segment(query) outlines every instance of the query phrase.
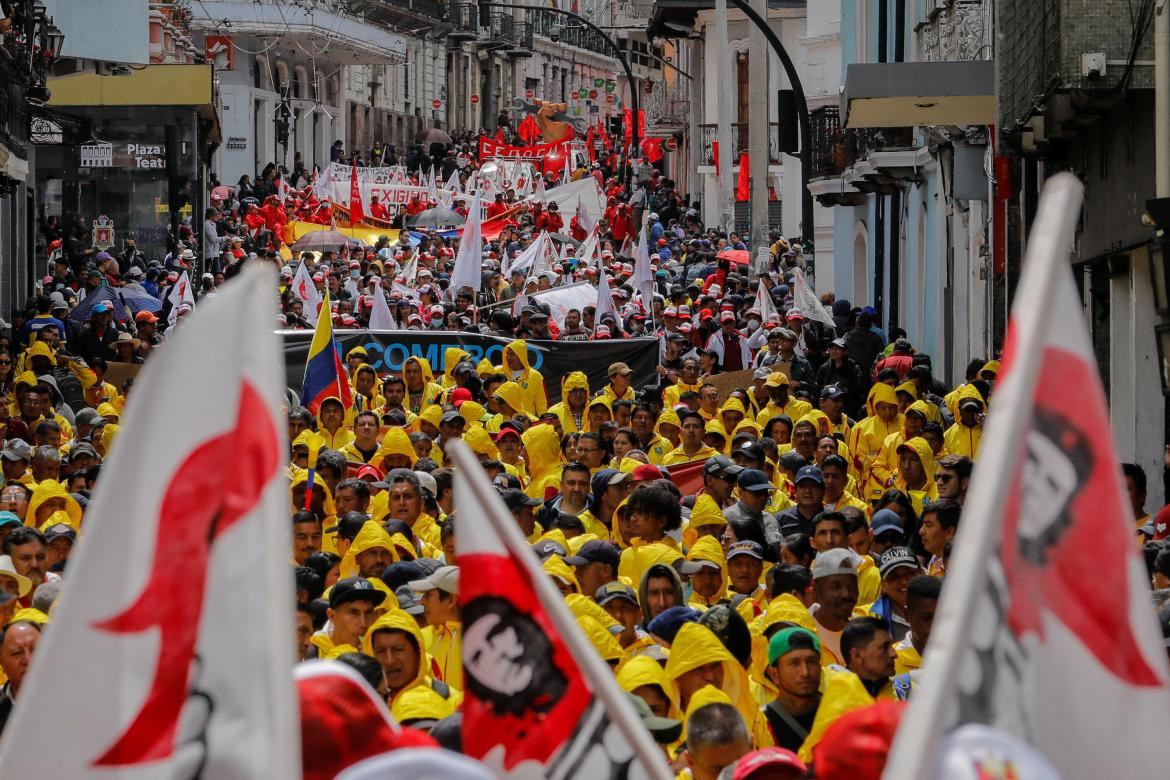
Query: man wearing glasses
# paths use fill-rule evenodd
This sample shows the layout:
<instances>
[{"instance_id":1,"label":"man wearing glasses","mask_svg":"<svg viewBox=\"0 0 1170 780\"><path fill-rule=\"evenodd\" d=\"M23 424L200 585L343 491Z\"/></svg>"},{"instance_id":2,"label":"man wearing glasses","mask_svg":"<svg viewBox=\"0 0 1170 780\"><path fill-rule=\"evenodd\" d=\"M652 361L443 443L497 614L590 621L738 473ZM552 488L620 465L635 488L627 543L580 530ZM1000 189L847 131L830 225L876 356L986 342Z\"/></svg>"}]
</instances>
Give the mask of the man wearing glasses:
<instances>
[{"instance_id":1,"label":"man wearing glasses","mask_svg":"<svg viewBox=\"0 0 1170 780\"><path fill-rule=\"evenodd\" d=\"M973 460L963 455L948 455L938 460L938 467L935 477L939 499L950 499L961 505L964 503L967 490L973 468Z\"/></svg>"}]
</instances>

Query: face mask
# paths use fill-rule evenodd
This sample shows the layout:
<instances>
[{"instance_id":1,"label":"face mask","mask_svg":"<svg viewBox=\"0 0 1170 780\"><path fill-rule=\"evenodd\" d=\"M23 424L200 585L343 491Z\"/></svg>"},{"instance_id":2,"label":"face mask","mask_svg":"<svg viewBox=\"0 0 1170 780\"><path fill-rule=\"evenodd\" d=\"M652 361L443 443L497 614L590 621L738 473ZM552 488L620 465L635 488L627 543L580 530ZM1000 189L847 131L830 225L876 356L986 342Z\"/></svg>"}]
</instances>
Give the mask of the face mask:
<instances>
[{"instance_id":1,"label":"face mask","mask_svg":"<svg viewBox=\"0 0 1170 780\"><path fill-rule=\"evenodd\" d=\"M752 319L747 322L747 329L749 333L753 333L758 330L761 324L759 320Z\"/></svg>"},{"instance_id":2,"label":"face mask","mask_svg":"<svg viewBox=\"0 0 1170 780\"><path fill-rule=\"evenodd\" d=\"M682 589L683 593L683 605L688 604L692 597L693 593L693 586L689 581L683 583Z\"/></svg>"},{"instance_id":3,"label":"face mask","mask_svg":"<svg viewBox=\"0 0 1170 780\"><path fill-rule=\"evenodd\" d=\"M349 274L350 278L356 280L361 278L361 274L360 271L355 269L350 271Z\"/></svg>"}]
</instances>

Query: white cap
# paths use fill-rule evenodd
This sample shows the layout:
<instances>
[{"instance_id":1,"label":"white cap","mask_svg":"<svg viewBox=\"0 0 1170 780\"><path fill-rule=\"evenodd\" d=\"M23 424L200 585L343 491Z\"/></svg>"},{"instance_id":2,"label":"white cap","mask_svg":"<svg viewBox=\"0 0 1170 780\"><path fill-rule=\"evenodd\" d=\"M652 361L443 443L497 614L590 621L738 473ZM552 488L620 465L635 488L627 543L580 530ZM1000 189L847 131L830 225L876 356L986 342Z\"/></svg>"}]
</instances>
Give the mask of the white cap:
<instances>
[{"instance_id":1,"label":"white cap","mask_svg":"<svg viewBox=\"0 0 1170 780\"><path fill-rule=\"evenodd\" d=\"M427 577L420 580L411 581L407 584L410 589L417 592L424 592L437 589L457 596L459 592L459 566L448 565L440 567Z\"/></svg>"}]
</instances>

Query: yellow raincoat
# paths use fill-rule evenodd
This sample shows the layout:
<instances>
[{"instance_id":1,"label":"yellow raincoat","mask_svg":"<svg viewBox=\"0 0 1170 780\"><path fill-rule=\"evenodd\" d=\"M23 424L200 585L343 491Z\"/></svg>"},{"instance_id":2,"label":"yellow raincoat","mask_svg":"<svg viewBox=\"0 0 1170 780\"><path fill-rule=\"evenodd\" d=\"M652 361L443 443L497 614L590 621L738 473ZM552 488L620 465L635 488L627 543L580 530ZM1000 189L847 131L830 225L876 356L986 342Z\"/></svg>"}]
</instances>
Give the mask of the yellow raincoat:
<instances>
[{"instance_id":1,"label":"yellow raincoat","mask_svg":"<svg viewBox=\"0 0 1170 780\"><path fill-rule=\"evenodd\" d=\"M703 492L696 499L689 518L682 532L682 539L684 548L691 549L699 538L699 528L706 526L714 526L725 527L727 522L720 508L709 494ZM718 533L722 533L721 529Z\"/></svg>"},{"instance_id":2,"label":"yellow raincoat","mask_svg":"<svg viewBox=\"0 0 1170 780\"><path fill-rule=\"evenodd\" d=\"M384 461L387 456L400 455L408 458L411 468L417 463L417 455L406 431L400 427L391 427L384 436L381 442L379 450L371 460L371 464L376 466L384 472L388 471Z\"/></svg>"},{"instance_id":3,"label":"yellow raincoat","mask_svg":"<svg viewBox=\"0 0 1170 780\"><path fill-rule=\"evenodd\" d=\"M913 490L908 487L900 474L896 477L895 486L910 497L912 504L917 515L921 516L923 506L928 502L938 500L938 494L935 475L937 467L936 460L928 442L921 437L915 437L901 445L898 449L910 448L915 452L922 464L926 475L926 483L922 490Z\"/></svg>"},{"instance_id":4,"label":"yellow raincoat","mask_svg":"<svg viewBox=\"0 0 1170 780\"><path fill-rule=\"evenodd\" d=\"M43 504L52 499L63 499L64 504L63 508L69 519L69 524L76 530L80 530L82 519L82 509L78 503L60 482L49 479L36 484L30 497L25 517L26 524L34 528L44 523L47 517L38 519L37 515Z\"/></svg>"},{"instance_id":5,"label":"yellow raincoat","mask_svg":"<svg viewBox=\"0 0 1170 780\"><path fill-rule=\"evenodd\" d=\"M444 389L449 389L456 386L456 382L452 372L456 365L463 360L469 357L469 353L457 346L448 347L444 350L443 365L444 372L440 381L440 386Z\"/></svg>"},{"instance_id":6,"label":"yellow raincoat","mask_svg":"<svg viewBox=\"0 0 1170 780\"><path fill-rule=\"evenodd\" d=\"M546 491L551 489L553 493L559 491L561 476L561 463L560 440L554 428L550 425L533 425L521 435L526 452L526 461L531 467L531 480L526 491L528 496L543 500L547 498Z\"/></svg>"},{"instance_id":7,"label":"yellow raincoat","mask_svg":"<svg viewBox=\"0 0 1170 780\"><path fill-rule=\"evenodd\" d=\"M577 425L567 400L563 400L549 407L548 411L556 414L561 422L562 429L565 434L585 432L587 421L588 397L586 402L581 411L581 424ZM575 371L569 373L562 382L562 399L567 399L569 391L577 389L584 389L587 397L590 390L587 377L583 372Z\"/></svg>"},{"instance_id":8,"label":"yellow raincoat","mask_svg":"<svg viewBox=\"0 0 1170 780\"><path fill-rule=\"evenodd\" d=\"M441 689L447 686L434 686L435 678L430 674L432 667L431 658L422 631L414 617L399 609L390 609L372 624L363 637L362 653L374 657L373 638L376 633L383 630L396 630L405 633L413 639L419 651L419 666L415 679L393 695L390 701L392 705L407 692L420 687L429 690ZM448 714L454 713L462 699L461 693L452 686L445 697L440 696L449 708Z\"/></svg>"},{"instance_id":9,"label":"yellow raincoat","mask_svg":"<svg viewBox=\"0 0 1170 780\"><path fill-rule=\"evenodd\" d=\"M867 398L866 405L868 416L855 425L851 431L852 439L849 446L863 486L863 492L859 497L866 501L879 499L886 488L878 477L872 473L873 465L887 437L902 430L905 421L900 413L890 422L886 423L877 416L876 403L898 404L895 390L885 383L876 383L871 389Z\"/></svg>"},{"instance_id":10,"label":"yellow raincoat","mask_svg":"<svg viewBox=\"0 0 1170 780\"><path fill-rule=\"evenodd\" d=\"M672 565L683 556L673 541L667 536L663 541L648 543L641 542L640 538L636 538L633 544L622 551L619 563L619 578L631 583L640 583L646 571L652 566L659 563Z\"/></svg>"},{"instance_id":11,"label":"yellow raincoat","mask_svg":"<svg viewBox=\"0 0 1170 780\"><path fill-rule=\"evenodd\" d=\"M623 655L622 648L612 633L596 619L590 616L577 616L576 621L602 659L615 668L620 665Z\"/></svg>"},{"instance_id":12,"label":"yellow raincoat","mask_svg":"<svg viewBox=\"0 0 1170 780\"><path fill-rule=\"evenodd\" d=\"M725 554L720 543L715 537L705 536L698 539L690 549L686 557L686 561L702 561L715 563L719 568L721 583L719 590L712 596L707 598L693 592L687 606L700 611L704 611L727 597L727 583L728 577Z\"/></svg>"},{"instance_id":13,"label":"yellow raincoat","mask_svg":"<svg viewBox=\"0 0 1170 780\"><path fill-rule=\"evenodd\" d=\"M898 459L897 450L905 440L905 415L915 411L929 422L930 416L930 405L923 401L917 399L907 408L903 418L903 428L886 437L878 454L871 463L871 476L884 486L888 486L890 478L898 471Z\"/></svg>"},{"instance_id":14,"label":"yellow raincoat","mask_svg":"<svg viewBox=\"0 0 1170 780\"><path fill-rule=\"evenodd\" d=\"M351 429L347 427L343 416L343 421L336 431L332 432L325 428L320 419L320 410L316 418L318 435L322 437L327 448L337 450L341 450L348 444L354 441L355 437ZM329 396L323 400L321 406L324 406L325 402L332 400L342 405L341 399L335 396ZM343 404L343 413L348 413Z\"/></svg>"},{"instance_id":15,"label":"yellow raincoat","mask_svg":"<svg viewBox=\"0 0 1170 780\"><path fill-rule=\"evenodd\" d=\"M371 549L380 547L389 551L394 561L400 560L393 541L386 530L377 521L369 520L364 523L340 562L339 567L339 574L341 578L351 577L359 574L356 556L361 553Z\"/></svg>"},{"instance_id":16,"label":"yellow raincoat","mask_svg":"<svg viewBox=\"0 0 1170 780\"><path fill-rule=\"evenodd\" d=\"M665 669L667 676L672 683L669 694L676 710L681 708L680 693L677 683L678 678L686 672L713 662L720 662L723 667L723 678L721 690L741 714L750 734L760 710L751 699L746 672L710 629L697 623L685 623L678 632L672 645ZM686 711L690 711L690 701Z\"/></svg>"},{"instance_id":17,"label":"yellow raincoat","mask_svg":"<svg viewBox=\"0 0 1170 780\"><path fill-rule=\"evenodd\" d=\"M637 688L648 686L657 687L665 698L671 701L671 708L666 717L673 719L680 719L677 703L671 692L674 687L663 666L651 657L642 655L637 655L627 659L618 672L617 681L622 690L633 694Z\"/></svg>"},{"instance_id":18,"label":"yellow raincoat","mask_svg":"<svg viewBox=\"0 0 1170 780\"><path fill-rule=\"evenodd\" d=\"M443 391L442 387L435 382L433 371L427 359L413 355L404 362L404 372L406 363L415 362L421 370L424 384L419 396L413 396L407 388L407 397L404 400L404 407L415 414L420 414L424 408L437 403L441 396Z\"/></svg>"},{"instance_id":19,"label":"yellow raincoat","mask_svg":"<svg viewBox=\"0 0 1170 780\"><path fill-rule=\"evenodd\" d=\"M542 374L530 366L528 355L528 348L526 342L520 338L509 343L504 349L504 353L501 358L501 373L513 379L513 371L508 367L507 353L513 353L519 360L524 367L513 380L519 385L523 395L523 405L520 409L535 417L544 413L548 407L548 396Z\"/></svg>"},{"instance_id":20,"label":"yellow raincoat","mask_svg":"<svg viewBox=\"0 0 1170 780\"><path fill-rule=\"evenodd\" d=\"M955 405L956 410L955 421L946 431L944 435L944 442L946 450L949 454L962 455L975 459L978 451L982 432L982 425L971 427L963 425L957 412L959 404L967 398L973 398L983 404L982 396L973 385L965 385L958 390Z\"/></svg>"}]
</instances>

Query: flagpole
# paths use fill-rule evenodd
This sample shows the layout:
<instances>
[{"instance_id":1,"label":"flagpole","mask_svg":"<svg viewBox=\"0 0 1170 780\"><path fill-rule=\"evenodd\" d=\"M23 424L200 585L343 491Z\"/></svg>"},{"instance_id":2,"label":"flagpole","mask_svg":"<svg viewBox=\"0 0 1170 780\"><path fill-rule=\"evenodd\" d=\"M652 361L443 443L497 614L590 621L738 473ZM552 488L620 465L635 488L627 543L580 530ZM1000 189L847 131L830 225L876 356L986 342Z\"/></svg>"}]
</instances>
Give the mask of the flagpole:
<instances>
[{"instance_id":1,"label":"flagpole","mask_svg":"<svg viewBox=\"0 0 1170 780\"><path fill-rule=\"evenodd\" d=\"M1016 316L1043 292L1057 274L1069 273L1068 264L1083 199L1083 185L1073 174L1061 173L1051 177L1042 192L1023 265L1023 271L1014 306L1009 359L983 434L984 448L974 470L963 514L968 520L960 525L947 571L946 582L922 666L923 678L898 729L883 776L884 780L927 780L933 771L949 707L954 703L954 688L969 648L972 629L971 619L985 586L992 549L1002 536L1000 527L990 527L1001 519L1010 490L1017 477L1018 459L1010 455L1024 446L1050 320L1044 314L1024 317ZM1001 452L988 451L988 444L1011 441Z\"/></svg>"},{"instance_id":2,"label":"flagpole","mask_svg":"<svg viewBox=\"0 0 1170 780\"><path fill-rule=\"evenodd\" d=\"M633 751L640 758L647 775L655 780L669 780L673 776L669 772L665 757L616 683L613 671L601 658L597 651L585 636L550 578L546 576L531 576L531 566L524 566L536 595L557 632L584 673L592 693L604 703L609 714L628 740ZM453 440L448 446L448 453L457 470L464 470L470 488L485 505L492 504L481 514L487 518L504 543L510 555L521 559L535 555L514 522L500 522L501 515L511 518L498 493L489 487L481 465L463 440ZM613 685L595 685L593 680L615 680Z\"/></svg>"}]
</instances>

